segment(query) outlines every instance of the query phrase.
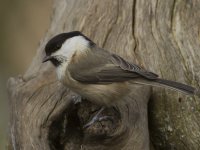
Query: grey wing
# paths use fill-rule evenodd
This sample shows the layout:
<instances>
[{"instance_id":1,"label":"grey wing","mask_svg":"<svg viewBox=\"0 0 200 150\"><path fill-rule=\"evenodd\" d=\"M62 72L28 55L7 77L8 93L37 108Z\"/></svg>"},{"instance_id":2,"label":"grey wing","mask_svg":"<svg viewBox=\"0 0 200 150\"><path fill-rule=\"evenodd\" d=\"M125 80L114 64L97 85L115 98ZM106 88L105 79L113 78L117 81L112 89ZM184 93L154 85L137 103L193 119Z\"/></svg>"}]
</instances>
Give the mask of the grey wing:
<instances>
[{"instance_id":1,"label":"grey wing","mask_svg":"<svg viewBox=\"0 0 200 150\"><path fill-rule=\"evenodd\" d=\"M114 63L120 66L123 70L131 72L136 73L147 79L152 80L157 79L158 77L158 75L152 72L148 71L144 69L143 69L137 65L136 64L132 64L124 60L124 59L117 55L113 54L112 57L112 59L113 63Z\"/></svg>"},{"instance_id":2,"label":"grey wing","mask_svg":"<svg viewBox=\"0 0 200 150\"><path fill-rule=\"evenodd\" d=\"M122 58L120 56L108 53L98 53L98 55L94 55L94 53L92 57L95 59L85 59L84 61L79 63L70 68L71 77L78 81L83 83L98 84L107 84L115 82L121 82L130 80L136 78L140 78L142 77L151 80L155 79L159 76L151 72L149 72L143 69L136 65L132 64L129 63ZM82 67L80 67L80 64L81 63Z\"/></svg>"}]
</instances>

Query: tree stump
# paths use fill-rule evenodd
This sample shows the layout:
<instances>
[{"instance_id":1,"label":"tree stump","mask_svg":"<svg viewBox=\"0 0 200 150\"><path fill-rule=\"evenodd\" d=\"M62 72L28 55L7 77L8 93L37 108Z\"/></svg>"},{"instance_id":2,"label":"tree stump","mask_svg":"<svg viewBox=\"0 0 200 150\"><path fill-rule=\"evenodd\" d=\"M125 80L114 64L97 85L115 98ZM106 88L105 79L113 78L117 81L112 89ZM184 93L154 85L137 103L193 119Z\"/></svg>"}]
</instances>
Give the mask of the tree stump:
<instances>
[{"instance_id":1,"label":"tree stump","mask_svg":"<svg viewBox=\"0 0 200 150\"><path fill-rule=\"evenodd\" d=\"M78 30L84 33L100 46L108 50L121 56L131 62L136 63L154 72L159 74L162 78L169 79L192 85L196 87L200 87L200 65L198 62L200 58L200 32L199 28L200 16L200 1L176 0L161 1L153 0L115 0L111 1L105 0L98 1L92 0L58 0L54 2L52 22L46 35L41 42L36 55L29 68L24 75L9 79L8 84L8 89L10 104L10 149L17 150L94 150L114 150L118 149L127 150L146 150L150 149L148 122L149 124L152 149L167 149L196 150L200 148L200 127L199 123L200 115L199 98L191 97L169 90L157 88L153 88L153 92L148 86L133 86L133 91L119 104L114 107L107 108L104 114L109 115L114 117L113 122L107 121L98 122L87 129L83 129L83 126L94 114L100 107L85 100L80 103L74 105L72 98L77 95L57 81L53 67L50 63L42 64L42 59L44 56L44 47L47 41L53 36L62 32L66 32ZM147 115L147 106L150 98L149 111L149 122Z\"/></svg>"}]
</instances>

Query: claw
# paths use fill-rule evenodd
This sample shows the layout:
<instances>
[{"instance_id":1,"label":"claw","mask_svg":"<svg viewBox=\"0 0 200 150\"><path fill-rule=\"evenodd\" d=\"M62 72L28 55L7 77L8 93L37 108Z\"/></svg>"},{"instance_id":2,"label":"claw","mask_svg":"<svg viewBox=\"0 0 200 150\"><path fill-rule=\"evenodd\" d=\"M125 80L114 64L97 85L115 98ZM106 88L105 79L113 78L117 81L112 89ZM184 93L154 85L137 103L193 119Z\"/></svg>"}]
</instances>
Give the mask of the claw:
<instances>
[{"instance_id":1,"label":"claw","mask_svg":"<svg viewBox=\"0 0 200 150\"><path fill-rule=\"evenodd\" d=\"M78 95L73 95L72 98L75 105L82 102L82 97Z\"/></svg>"},{"instance_id":2,"label":"claw","mask_svg":"<svg viewBox=\"0 0 200 150\"><path fill-rule=\"evenodd\" d=\"M114 120L115 119L111 116L104 116L100 117L98 121L110 120L113 124Z\"/></svg>"},{"instance_id":3,"label":"claw","mask_svg":"<svg viewBox=\"0 0 200 150\"><path fill-rule=\"evenodd\" d=\"M99 122L104 120L108 120L108 119L112 121L113 123L114 118L110 116L105 116L99 117L103 110L104 112L105 108L106 107L102 107L97 113L88 123L83 126L83 129L85 129L89 127L96 122Z\"/></svg>"}]
</instances>

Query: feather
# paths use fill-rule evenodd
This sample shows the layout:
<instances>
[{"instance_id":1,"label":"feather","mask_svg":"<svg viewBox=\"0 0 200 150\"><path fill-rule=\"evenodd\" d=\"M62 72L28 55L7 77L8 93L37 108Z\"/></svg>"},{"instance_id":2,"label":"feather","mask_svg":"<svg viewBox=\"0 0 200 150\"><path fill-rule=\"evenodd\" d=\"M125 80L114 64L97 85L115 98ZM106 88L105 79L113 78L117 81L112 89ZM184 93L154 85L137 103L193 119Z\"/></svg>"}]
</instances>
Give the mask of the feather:
<instances>
[{"instance_id":1,"label":"feather","mask_svg":"<svg viewBox=\"0 0 200 150\"><path fill-rule=\"evenodd\" d=\"M84 84L112 84L110 83L129 81L133 83L135 83L154 86L165 87L173 89L189 94L194 94L200 96L200 91L191 86L180 83L173 81L162 79L159 78L157 74L154 73L144 69L135 64L132 64L126 61L118 55L112 54L107 51L100 49L94 50L93 48L93 51L88 52L84 59L83 58L79 59L79 62L71 64L68 67L72 78L77 81Z\"/></svg>"}]
</instances>

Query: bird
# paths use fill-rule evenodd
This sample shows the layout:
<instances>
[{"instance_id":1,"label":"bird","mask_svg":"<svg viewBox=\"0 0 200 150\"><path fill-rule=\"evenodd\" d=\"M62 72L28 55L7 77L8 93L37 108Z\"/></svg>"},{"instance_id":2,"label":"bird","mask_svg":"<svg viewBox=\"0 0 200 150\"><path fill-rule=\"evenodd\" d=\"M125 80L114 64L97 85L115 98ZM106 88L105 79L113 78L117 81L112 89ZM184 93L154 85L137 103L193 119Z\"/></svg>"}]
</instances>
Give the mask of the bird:
<instances>
[{"instance_id":1,"label":"bird","mask_svg":"<svg viewBox=\"0 0 200 150\"><path fill-rule=\"evenodd\" d=\"M58 80L67 87L76 93L85 98L93 103L100 105L102 107L97 114L93 118L93 119L86 124L85 127L88 127L98 120L104 119L98 115L107 107L112 106L118 101L122 100L127 94L133 90L132 88L134 84L146 85L163 87L172 89L191 95L196 95L200 96L200 91L194 87L181 83L173 81L160 78L157 74L147 70L137 64L131 63L126 60L120 56L100 47L89 38L85 35L79 31L70 31L72 32L61 33L55 36L48 41L45 47L45 52L46 54L42 61L43 63L49 61L55 66L55 68ZM104 118L109 118L105 116Z\"/></svg>"}]
</instances>

